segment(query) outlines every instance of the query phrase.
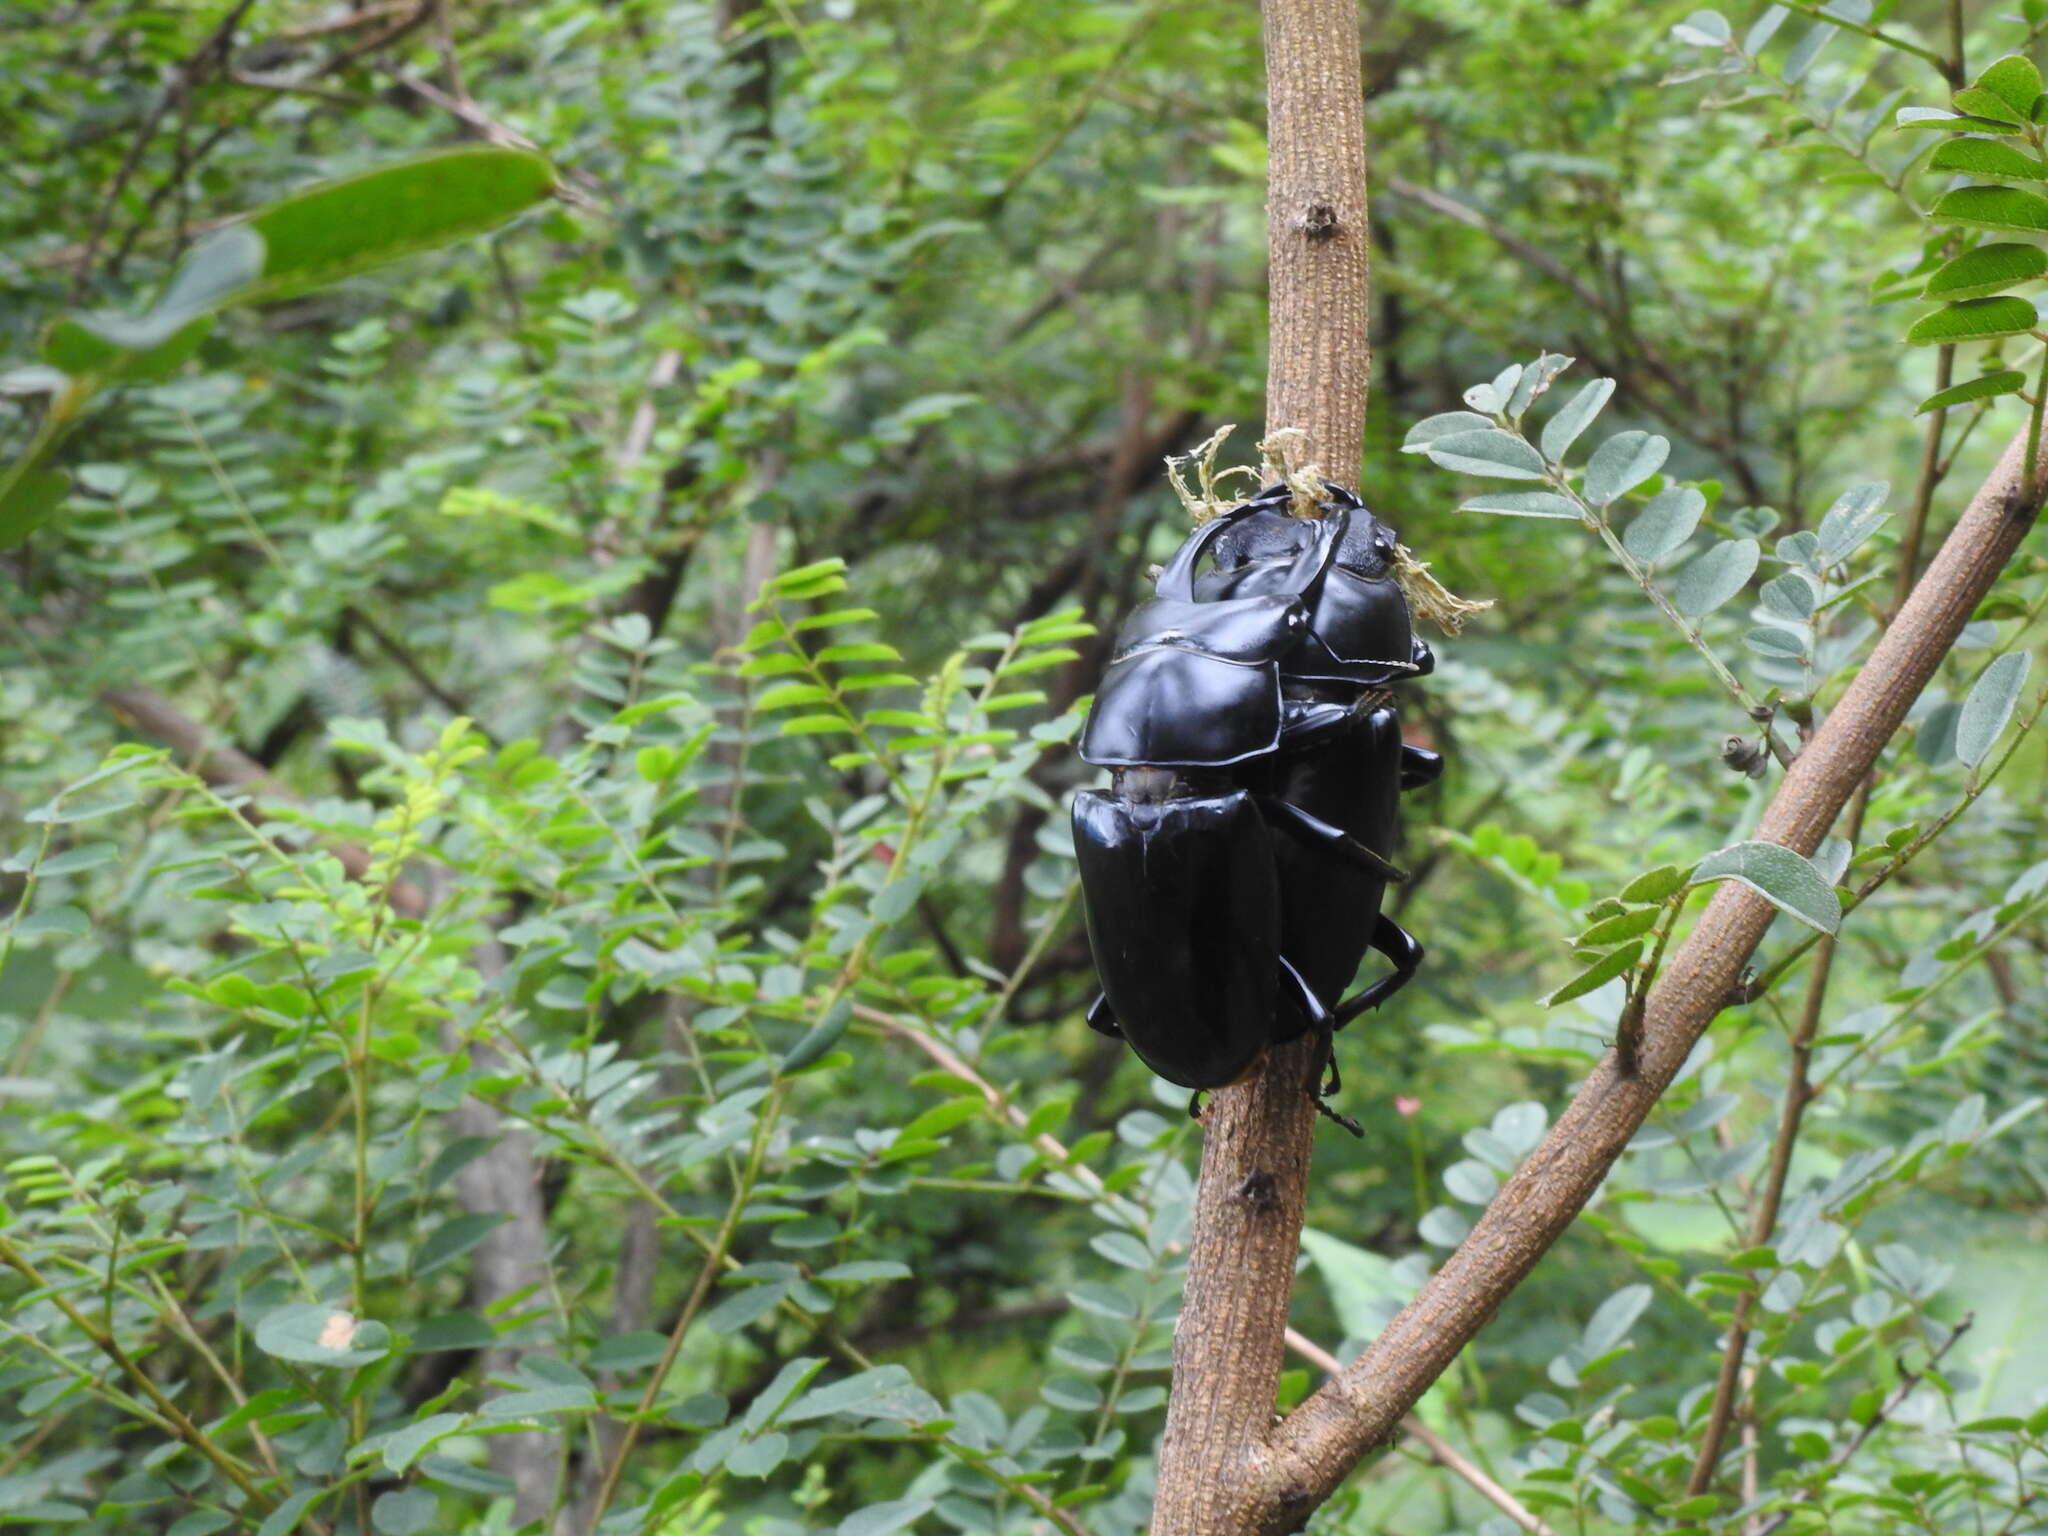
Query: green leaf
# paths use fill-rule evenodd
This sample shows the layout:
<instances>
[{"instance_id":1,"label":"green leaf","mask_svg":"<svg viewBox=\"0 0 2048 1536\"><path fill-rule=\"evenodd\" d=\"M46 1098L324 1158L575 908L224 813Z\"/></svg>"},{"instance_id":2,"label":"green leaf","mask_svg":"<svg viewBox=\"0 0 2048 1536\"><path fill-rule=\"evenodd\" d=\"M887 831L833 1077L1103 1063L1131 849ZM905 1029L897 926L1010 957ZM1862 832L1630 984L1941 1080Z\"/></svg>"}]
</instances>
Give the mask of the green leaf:
<instances>
[{"instance_id":1,"label":"green leaf","mask_svg":"<svg viewBox=\"0 0 2048 1536\"><path fill-rule=\"evenodd\" d=\"M1596 1310L1583 1329L1581 1344L1588 1354L1594 1356L1603 1355L1620 1345L1650 1303L1653 1293L1651 1285L1638 1283L1627 1286L1609 1296Z\"/></svg>"},{"instance_id":2,"label":"green leaf","mask_svg":"<svg viewBox=\"0 0 2048 1536\"><path fill-rule=\"evenodd\" d=\"M466 1420L464 1415L453 1413L436 1413L392 1433L382 1447L382 1459L391 1472L402 1474L432 1445L461 1429Z\"/></svg>"},{"instance_id":3,"label":"green leaf","mask_svg":"<svg viewBox=\"0 0 2048 1536\"><path fill-rule=\"evenodd\" d=\"M596 1407L595 1395L590 1387L566 1384L502 1393L485 1403L481 1411L486 1418L509 1419L536 1417L550 1413L587 1411Z\"/></svg>"},{"instance_id":4,"label":"green leaf","mask_svg":"<svg viewBox=\"0 0 2048 1536\"><path fill-rule=\"evenodd\" d=\"M495 229L549 195L556 183L549 162L531 152L495 146L464 146L318 185L250 215L248 225L262 237L266 250L262 276L236 295L241 301L262 302L318 288L402 257Z\"/></svg>"},{"instance_id":5,"label":"green leaf","mask_svg":"<svg viewBox=\"0 0 2048 1536\"><path fill-rule=\"evenodd\" d=\"M1631 881L1620 893L1620 900L1633 904L1661 904L1689 884L1689 871L1673 865L1665 865L1641 874Z\"/></svg>"},{"instance_id":6,"label":"green leaf","mask_svg":"<svg viewBox=\"0 0 2048 1536\"><path fill-rule=\"evenodd\" d=\"M1482 430L1455 432L1431 441L1423 450L1433 462L1445 469L1492 478L1541 480L1546 475L1546 467L1541 456L1521 438L1499 429L1489 427Z\"/></svg>"},{"instance_id":7,"label":"green leaf","mask_svg":"<svg viewBox=\"0 0 2048 1536\"><path fill-rule=\"evenodd\" d=\"M1841 904L1831 884L1812 862L1795 851L1778 844L1751 840L1720 849L1704 858L1694 871L1693 882L1703 884L1725 879L1737 879L1798 920L1827 934L1837 932L1842 918Z\"/></svg>"},{"instance_id":8,"label":"green leaf","mask_svg":"<svg viewBox=\"0 0 2048 1536\"><path fill-rule=\"evenodd\" d=\"M789 1449L789 1436L779 1431L773 1431L758 1438L744 1442L733 1450L726 1460L726 1470L734 1476L753 1478L765 1478L776 1469L787 1456Z\"/></svg>"},{"instance_id":9,"label":"green leaf","mask_svg":"<svg viewBox=\"0 0 2048 1536\"><path fill-rule=\"evenodd\" d=\"M847 1517L837 1528L837 1536L887 1536L906 1529L932 1509L934 1501L930 1499L891 1500L869 1506Z\"/></svg>"},{"instance_id":10,"label":"green leaf","mask_svg":"<svg viewBox=\"0 0 2048 1536\"><path fill-rule=\"evenodd\" d=\"M1579 935L1574 942L1579 946L1604 946L1640 936L1655 926L1662 913L1659 907L1645 905L1603 920L1594 924Z\"/></svg>"},{"instance_id":11,"label":"green leaf","mask_svg":"<svg viewBox=\"0 0 2048 1536\"><path fill-rule=\"evenodd\" d=\"M2048 179L2048 165L2004 140L1959 137L1942 142L1929 159L1926 167L1929 171L1962 174L1998 181L2038 182Z\"/></svg>"},{"instance_id":12,"label":"green leaf","mask_svg":"<svg viewBox=\"0 0 2048 1536\"><path fill-rule=\"evenodd\" d=\"M1998 657L1987 666L1960 707L1955 730L1955 756L1972 769L1983 762L2010 720L2029 670L2030 654L2016 651Z\"/></svg>"},{"instance_id":13,"label":"green leaf","mask_svg":"<svg viewBox=\"0 0 2048 1536\"><path fill-rule=\"evenodd\" d=\"M1895 119L1895 127L1900 130L1917 129L1951 130L1974 127L1968 118L1945 108L1916 107L1898 108Z\"/></svg>"},{"instance_id":14,"label":"green leaf","mask_svg":"<svg viewBox=\"0 0 2048 1536\"><path fill-rule=\"evenodd\" d=\"M1974 87L1969 87L1957 92L1952 99L1956 108L1976 118L2003 125L2020 126L2026 122L2026 114L2017 112L1995 92Z\"/></svg>"},{"instance_id":15,"label":"green leaf","mask_svg":"<svg viewBox=\"0 0 2048 1536\"><path fill-rule=\"evenodd\" d=\"M12 482L0 487L0 550L19 544L45 522L69 490L69 481L64 474L34 467L18 469Z\"/></svg>"},{"instance_id":16,"label":"green leaf","mask_svg":"<svg viewBox=\"0 0 2048 1536\"><path fill-rule=\"evenodd\" d=\"M1637 940L1609 953L1549 996L1545 1001L1545 1006L1554 1007L1587 994L1628 971L1641 959L1644 944Z\"/></svg>"},{"instance_id":17,"label":"green leaf","mask_svg":"<svg viewBox=\"0 0 2048 1536\"><path fill-rule=\"evenodd\" d=\"M1541 434L1540 445L1543 456L1553 462L1561 462L1572 445L1597 416L1615 391L1615 380L1600 377L1585 384L1547 422Z\"/></svg>"},{"instance_id":18,"label":"green leaf","mask_svg":"<svg viewBox=\"0 0 2048 1536\"><path fill-rule=\"evenodd\" d=\"M2034 304L2022 298L2008 295L1959 301L1918 319L1908 330L1903 340L1912 345L1929 345L1972 341L2030 332L2038 322Z\"/></svg>"},{"instance_id":19,"label":"green leaf","mask_svg":"<svg viewBox=\"0 0 2048 1536\"><path fill-rule=\"evenodd\" d=\"M1586 466L1581 492L1587 501L1597 506L1607 505L1657 472L1668 456L1670 444L1663 436L1639 431L1626 431L1607 439L1594 453Z\"/></svg>"},{"instance_id":20,"label":"green leaf","mask_svg":"<svg viewBox=\"0 0 2048 1536\"><path fill-rule=\"evenodd\" d=\"M323 1485L298 1490L276 1506L258 1528L257 1536L288 1536L297 1529L308 1512L331 1491Z\"/></svg>"},{"instance_id":21,"label":"green leaf","mask_svg":"<svg viewBox=\"0 0 2048 1536\"><path fill-rule=\"evenodd\" d=\"M1712 612L1740 592L1754 573L1760 560L1760 545L1752 539L1717 542L1691 560L1679 573L1672 590L1672 600L1675 607L1688 617L1700 617Z\"/></svg>"},{"instance_id":22,"label":"green leaf","mask_svg":"<svg viewBox=\"0 0 2048 1536\"><path fill-rule=\"evenodd\" d=\"M1421 452L1437 439L1457 433L1478 430L1491 430L1495 426L1491 418L1468 411L1451 411L1433 415L1418 422L1408 431L1401 446L1401 452Z\"/></svg>"},{"instance_id":23,"label":"green leaf","mask_svg":"<svg viewBox=\"0 0 2048 1536\"><path fill-rule=\"evenodd\" d=\"M2023 121L2028 120L2043 89L2043 81L2039 69L2023 55L2009 54L1998 59L1979 74L1974 88L1990 93L2013 111Z\"/></svg>"},{"instance_id":24,"label":"green leaf","mask_svg":"<svg viewBox=\"0 0 2048 1536\"><path fill-rule=\"evenodd\" d=\"M512 1218L507 1212L481 1211L458 1215L441 1224L424 1240L416 1254L412 1273L416 1277L424 1276L453 1263L479 1245L490 1232Z\"/></svg>"},{"instance_id":25,"label":"green leaf","mask_svg":"<svg viewBox=\"0 0 2048 1536\"><path fill-rule=\"evenodd\" d=\"M1974 186L1952 189L1937 200L1929 215L1931 222L1988 230L2009 230L2033 233L2048 231L2048 199L2035 192L2016 187L1991 187Z\"/></svg>"},{"instance_id":26,"label":"green leaf","mask_svg":"<svg viewBox=\"0 0 2048 1536\"><path fill-rule=\"evenodd\" d=\"M2015 393L2024 389L2027 381L2024 374L2015 370L2000 370L1937 392L1923 400L1916 409L1916 415L1977 400Z\"/></svg>"},{"instance_id":27,"label":"green leaf","mask_svg":"<svg viewBox=\"0 0 2048 1536\"><path fill-rule=\"evenodd\" d=\"M438 1510L438 1500L432 1492L424 1488L414 1487L385 1493L379 1496L372 1506L372 1526L379 1536L415 1536L433 1526Z\"/></svg>"},{"instance_id":28,"label":"green leaf","mask_svg":"<svg viewBox=\"0 0 2048 1536\"><path fill-rule=\"evenodd\" d=\"M812 1388L799 1397L778 1416L778 1423L793 1424L842 1413L858 1415L915 1385L914 1380L904 1366L892 1364L876 1367L825 1385Z\"/></svg>"},{"instance_id":29,"label":"green leaf","mask_svg":"<svg viewBox=\"0 0 2048 1536\"><path fill-rule=\"evenodd\" d=\"M1634 518L1624 532L1622 542L1630 553L1645 563L1654 563L1674 553L1692 537L1706 509L1706 497L1694 486L1668 486L1652 498Z\"/></svg>"},{"instance_id":30,"label":"green leaf","mask_svg":"<svg viewBox=\"0 0 2048 1536\"><path fill-rule=\"evenodd\" d=\"M257 1347L274 1357L299 1363L326 1366L354 1366L378 1359L388 1352L389 1332L377 1323L359 1322L343 1308L317 1303L290 1303L267 1312L253 1333Z\"/></svg>"},{"instance_id":31,"label":"green leaf","mask_svg":"<svg viewBox=\"0 0 2048 1536\"><path fill-rule=\"evenodd\" d=\"M1582 515L1577 505L1568 497L1549 491L1526 491L1489 494L1468 500L1458 510L1542 518L1579 519Z\"/></svg>"},{"instance_id":32,"label":"green leaf","mask_svg":"<svg viewBox=\"0 0 2048 1536\"><path fill-rule=\"evenodd\" d=\"M1868 540L1888 518L1883 506L1891 488L1888 481L1871 481L1851 485L1831 506L1823 517L1818 530L1819 557L1822 565L1830 567L1841 564Z\"/></svg>"},{"instance_id":33,"label":"green leaf","mask_svg":"<svg viewBox=\"0 0 2048 1536\"><path fill-rule=\"evenodd\" d=\"M1390 1314L1407 1300L1409 1292L1393 1275L1394 1263L1387 1257L1311 1227L1302 1229L1301 1244L1329 1292L1336 1319L1348 1337L1370 1337L1378 1332Z\"/></svg>"},{"instance_id":34,"label":"green leaf","mask_svg":"<svg viewBox=\"0 0 2048 1536\"><path fill-rule=\"evenodd\" d=\"M1984 297L2048 273L2048 251L2029 243L1995 242L1980 245L1943 264L1928 280L1922 292L1925 298L1947 301Z\"/></svg>"},{"instance_id":35,"label":"green leaf","mask_svg":"<svg viewBox=\"0 0 2048 1536\"><path fill-rule=\"evenodd\" d=\"M815 1063L844 1035L852 1020L852 998L841 996L824 1015L785 1055L776 1068L782 1074L793 1073Z\"/></svg>"},{"instance_id":36,"label":"green leaf","mask_svg":"<svg viewBox=\"0 0 2048 1536\"><path fill-rule=\"evenodd\" d=\"M1671 28L1671 35L1677 40L1698 47L1721 49L1728 44L1732 35L1728 22L1718 11L1700 10L1692 13Z\"/></svg>"}]
</instances>

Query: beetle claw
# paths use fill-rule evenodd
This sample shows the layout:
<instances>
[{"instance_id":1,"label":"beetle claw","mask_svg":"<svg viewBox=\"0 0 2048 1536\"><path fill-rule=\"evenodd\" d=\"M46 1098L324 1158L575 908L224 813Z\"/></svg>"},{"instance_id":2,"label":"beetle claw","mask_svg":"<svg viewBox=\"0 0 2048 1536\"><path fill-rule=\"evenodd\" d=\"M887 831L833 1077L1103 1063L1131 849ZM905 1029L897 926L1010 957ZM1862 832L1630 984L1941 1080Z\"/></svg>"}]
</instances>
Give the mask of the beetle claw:
<instances>
[{"instance_id":1,"label":"beetle claw","mask_svg":"<svg viewBox=\"0 0 2048 1536\"><path fill-rule=\"evenodd\" d=\"M1204 1100L1205 1090L1198 1090L1192 1093L1187 1108L1187 1112L1190 1119L1198 1123L1202 1122L1205 1107Z\"/></svg>"}]
</instances>

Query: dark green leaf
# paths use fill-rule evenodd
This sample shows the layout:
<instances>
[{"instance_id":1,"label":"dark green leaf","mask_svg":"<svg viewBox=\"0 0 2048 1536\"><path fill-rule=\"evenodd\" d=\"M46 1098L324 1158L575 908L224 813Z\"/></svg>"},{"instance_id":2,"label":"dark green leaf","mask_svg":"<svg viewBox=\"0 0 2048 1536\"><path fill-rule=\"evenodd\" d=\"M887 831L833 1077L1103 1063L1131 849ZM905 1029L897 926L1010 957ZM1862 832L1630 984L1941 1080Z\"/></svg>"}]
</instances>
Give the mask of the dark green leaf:
<instances>
[{"instance_id":1,"label":"dark green leaf","mask_svg":"<svg viewBox=\"0 0 2048 1536\"><path fill-rule=\"evenodd\" d=\"M1995 92L1975 87L1969 87L1957 92L1952 100L1957 109L1974 117L2001 124L2020 125L2026 122L2026 114L2015 110Z\"/></svg>"},{"instance_id":2,"label":"dark green leaf","mask_svg":"<svg viewBox=\"0 0 2048 1536\"><path fill-rule=\"evenodd\" d=\"M2017 187L1972 186L1950 190L1938 199L1929 215L1932 222L1969 228L2036 233L2048 231L2048 199L2037 193Z\"/></svg>"},{"instance_id":3,"label":"dark green leaf","mask_svg":"<svg viewBox=\"0 0 2048 1536\"><path fill-rule=\"evenodd\" d=\"M791 1048L778 1065L779 1073L793 1073L815 1063L844 1035L852 1020L852 999L842 996L811 1029Z\"/></svg>"},{"instance_id":4,"label":"dark green leaf","mask_svg":"<svg viewBox=\"0 0 2048 1536\"><path fill-rule=\"evenodd\" d=\"M1926 298L1949 301L1988 296L2048 272L2048 251L2030 243L1994 242L1978 246L1943 264L1928 280L1923 291Z\"/></svg>"},{"instance_id":5,"label":"dark green leaf","mask_svg":"<svg viewBox=\"0 0 2048 1536\"><path fill-rule=\"evenodd\" d=\"M30 466L17 470L15 477L0 490L0 550L20 543L45 522L69 490L69 482L63 474Z\"/></svg>"},{"instance_id":6,"label":"dark green leaf","mask_svg":"<svg viewBox=\"0 0 2048 1536\"><path fill-rule=\"evenodd\" d=\"M1637 940L1609 953L1549 996L1545 1001L1546 1006L1556 1006L1584 995L1615 979L1634 966L1641 958L1644 944Z\"/></svg>"},{"instance_id":7,"label":"dark green leaf","mask_svg":"<svg viewBox=\"0 0 2048 1536\"><path fill-rule=\"evenodd\" d=\"M1968 175L1998 181L2038 182L2048 179L2048 165L2010 143L1993 139L1961 137L1944 141L1928 160L1927 170Z\"/></svg>"},{"instance_id":8,"label":"dark green leaf","mask_svg":"<svg viewBox=\"0 0 2048 1536\"><path fill-rule=\"evenodd\" d=\"M1640 874L1621 891L1619 899L1632 904L1661 904L1689 883L1689 871L1669 864Z\"/></svg>"},{"instance_id":9,"label":"dark green leaf","mask_svg":"<svg viewBox=\"0 0 2048 1536\"><path fill-rule=\"evenodd\" d=\"M2037 67L2022 54L2008 54L1996 60L1979 74L1974 86L1996 97L2022 120L2028 120L2043 89L2042 75Z\"/></svg>"},{"instance_id":10,"label":"dark green leaf","mask_svg":"<svg viewBox=\"0 0 2048 1536\"><path fill-rule=\"evenodd\" d=\"M1937 392L1920 403L1916 410L1917 414L2002 395L2016 393L2024 389L2027 381L2025 375L2015 370L2000 370Z\"/></svg>"},{"instance_id":11,"label":"dark green leaf","mask_svg":"<svg viewBox=\"0 0 2048 1536\"><path fill-rule=\"evenodd\" d=\"M441 152L314 187L251 215L248 221L267 247L262 277L238 294L243 301L266 301L317 288L399 258L497 228L546 197L554 187L554 173L545 159L525 151L494 146L471 146Z\"/></svg>"},{"instance_id":12,"label":"dark green leaf","mask_svg":"<svg viewBox=\"0 0 2048 1536\"><path fill-rule=\"evenodd\" d=\"M377 1498L372 1506L372 1526L379 1536L413 1536L432 1527L438 1510L438 1500L432 1492L418 1487L384 1493Z\"/></svg>"},{"instance_id":13,"label":"dark green leaf","mask_svg":"<svg viewBox=\"0 0 2048 1536\"><path fill-rule=\"evenodd\" d=\"M1959 301L1922 317L1907 332L1904 339L1909 345L1928 345L1972 341L2030 332L2038 322L2035 306L2026 300L2010 295Z\"/></svg>"}]
</instances>

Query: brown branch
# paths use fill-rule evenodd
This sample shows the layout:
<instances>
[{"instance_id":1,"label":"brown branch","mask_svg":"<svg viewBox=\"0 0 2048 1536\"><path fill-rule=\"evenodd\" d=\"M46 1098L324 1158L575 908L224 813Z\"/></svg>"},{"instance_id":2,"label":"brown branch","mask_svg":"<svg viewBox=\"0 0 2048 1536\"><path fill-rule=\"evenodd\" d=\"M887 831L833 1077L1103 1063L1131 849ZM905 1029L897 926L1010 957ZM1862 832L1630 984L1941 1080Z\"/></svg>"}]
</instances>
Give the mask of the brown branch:
<instances>
[{"instance_id":1,"label":"brown branch","mask_svg":"<svg viewBox=\"0 0 2048 1536\"><path fill-rule=\"evenodd\" d=\"M259 799L292 806L297 798L255 760L240 749L214 741L208 729L154 690L140 685L106 690L99 696L104 706L145 733L164 742L187 761L188 768L213 786L247 791ZM373 862L368 851L353 843L334 843L327 848L352 879L362 880L371 873ZM423 915L427 907L426 895L413 885L395 881L386 895L391 907L408 918Z\"/></svg>"},{"instance_id":2,"label":"brown branch","mask_svg":"<svg viewBox=\"0 0 2048 1536\"><path fill-rule=\"evenodd\" d=\"M1322 1496L1297 1499L1275 1485L1269 1447L1317 1115L1305 1091L1317 1042L1307 1037L1270 1050L1246 1080L1216 1092L1207 1111L1186 1288L1174 1340L1174 1373L1160 1460L1151 1536L1219 1536L1268 1528L1292 1530ZM1267 212L1270 298L1266 431L1297 427L1308 435L1296 464L1314 463L1328 480L1355 486L1360 465L1368 378L1368 237L1359 19L1355 0L1263 0L1270 149ZM1412 1399L1376 1428L1375 1441L1389 1442Z\"/></svg>"},{"instance_id":3,"label":"brown branch","mask_svg":"<svg viewBox=\"0 0 2048 1536\"><path fill-rule=\"evenodd\" d=\"M1227 1492L1206 1530L1285 1532L1326 1497L1367 1451L1385 1442L1401 1418L1507 1299L1590 1198L1723 1005L1775 913L1767 902L1742 887L1723 885L1648 997L1639 1074L1622 1075L1612 1054L1596 1067L1543 1142L1497 1196L1460 1248L1350 1367L1242 1452ZM2042 490L2022 496L2025 434L2018 435L1979 490L1896 619L1781 783L1754 836L1811 854L1899 727L1978 603L1988 592L2039 513Z\"/></svg>"}]
</instances>

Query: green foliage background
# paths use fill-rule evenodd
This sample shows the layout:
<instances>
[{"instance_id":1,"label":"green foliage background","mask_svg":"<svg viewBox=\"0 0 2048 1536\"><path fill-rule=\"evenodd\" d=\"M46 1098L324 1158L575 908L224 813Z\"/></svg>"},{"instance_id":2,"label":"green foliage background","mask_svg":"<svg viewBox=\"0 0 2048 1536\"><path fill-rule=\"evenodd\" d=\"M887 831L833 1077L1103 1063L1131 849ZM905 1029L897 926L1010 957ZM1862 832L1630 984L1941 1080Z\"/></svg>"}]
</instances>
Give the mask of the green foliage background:
<instances>
[{"instance_id":1,"label":"green foliage background","mask_svg":"<svg viewBox=\"0 0 2048 1536\"><path fill-rule=\"evenodd\" d=\"M104 382L9 532L0 632L0 1526L93 1531L1139 1532L1145 1523L1199 1130L1127 1055L1094 1035L1063 798L1093 777L1066 749L1114 625L1185 528L1158 461L1261 411L1265 347L1262 88L1255 8L1214 3L581 0L209 7L126 0L0 14L1 448L16 463L92 351L63 317L146 313L197 236L308 186L475 139L535 148L559 191L497 231L222 311L188 356ZM1494 599L1405 702L1411 734L1451 757L1442 786L1411 798L1399 916L1431 949L1418 983L1338 1042L1361 1139L1320 1137L1296 1326L1347 1355L1412 1292L1566 1100L1690 906L1686 872L1750 828L1804 727L1840 694L1902 590L2040 391L2041 327L2009 305L1930 323L1921 290L1984 226L1941 216L1984 155L1954 144L2041 147L2037 116L1966 93L2005 54L2040 56L2043 8L1842 1L1719 15L1659 4L1417 1L1365 9L1375 288L1365 499L1458 592ZM1765 884L1791 908L1849 907L1818 1003L1796 913L1765 940L1762 995L1730 1010L1580 1222L1418 1412L1555 1530L2038 1530L2048 1395L2041 1315L2048 861L2035 716L2048 564L2025 550L1874 777L1858 839ZM1506 1516L1409 1442L1356 1474L1312 1530L1507 1531ZM1747 1237L1808 1006L1815 1093L1766 1243ZM1727 1452L1704 1494L1686 1492L1734 1310L1755 1328ZM1568 452L1544 425L1590 379L1615 381L1601 421ZM2009 200L1999 242L2039 243ZM1964 114L1897 132L1898 108Z\"/></svg>"}]
</instances>

